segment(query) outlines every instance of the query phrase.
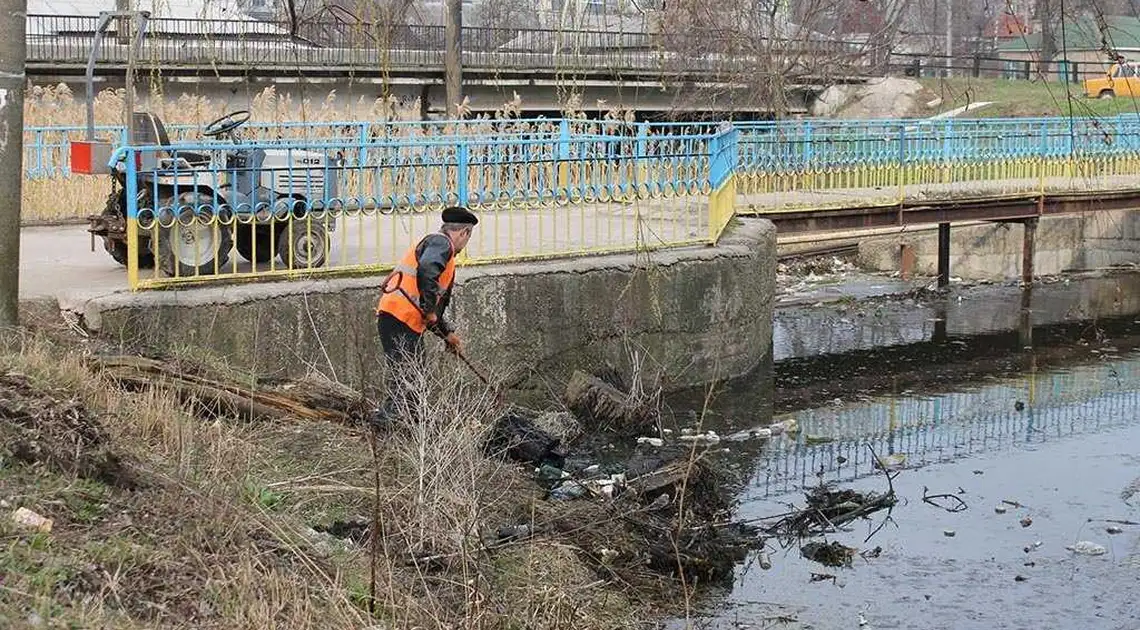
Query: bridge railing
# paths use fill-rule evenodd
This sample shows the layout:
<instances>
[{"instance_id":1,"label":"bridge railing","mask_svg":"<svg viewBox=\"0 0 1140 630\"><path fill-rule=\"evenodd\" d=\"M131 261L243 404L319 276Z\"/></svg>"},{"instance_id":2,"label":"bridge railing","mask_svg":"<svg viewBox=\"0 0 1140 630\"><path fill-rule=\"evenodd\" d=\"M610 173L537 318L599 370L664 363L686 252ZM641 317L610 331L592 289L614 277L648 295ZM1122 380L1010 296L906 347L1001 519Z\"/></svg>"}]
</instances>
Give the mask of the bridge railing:
<instances>
[{"instance_id":1,"label":"bridge railing","mask_svg":"<svg viewBox=\"0 0 1140 630\"><path fill-rule=\"evenodd\" d=\"M1140 116L1124 115L1113 118L1083 119L1055 118L850 121L818 120L733 124L733 185L736 211L744 213L892 205L915 200L1037 194L1053 191L1132 189L1140 170ZM262 145L334 141L344 145L406 142L427 152L417 141L479 139L566 142L575 135L603 135L612 138L613 159L633 159L660 151L678 137L687 137L701 156L715 152L707 141L721 132L721 123L651 123L610 120L546 119L480 119L457 121L404 121L300 122L249 124L241 130L244 140ZM91 214L103 208L108 197L104 178L70 174L69 144L85 134L80 127L50 127L25 130L26 189L24 215L27 220L55 220ZM205 144L194 125L170 125L168 129L172 142ZM122 127L100 127L97 133L122 144ZM683 182L672 182L671 189L678 190ZM435 159L425 152L424 161Z\"/></svg>"},{"instance_id":2,"label":"bridge railing","mask_svg":"<svg viewBox=\"0 0 1140 630\"><path fill-rule=\"evenodd\" d=\"M954 162L1126 154L1140 150L1140 114L1100 118L1059 118L911 120L823 120L732 123L740 132L740 166L750 172L822 171L863 165L923 162ZM305 121L248 123L239 130L244 139L260 142L327 140L391 140L453 136L540 136L562 133L562 119L529 119L476 119L457 121ZM25 172L28 179L70 176L70 142L84 138L85 128L81 126L30 127L24 130ZM645 138L676 134L715 134L721 123L654 123L583 119L566 121L568 133L604 133ZM172 141L201 141L199 125L174 124L166 126ZM97 126L97 134L124 144L126 135L121 125Z\"/></svg>"},{"instance_id":3,"label":"bridge railing","mask_svg":"<svg viewBox=\"0 0 1140 630\"><path fill-rule=\"evenodd\" d=\"M1122 190L1135 188L1134 177L1140 173L1140 116L1122 116L1114 118L1089 119L1063 118L973 120L855 121L806 121L790 123L742 123L738 189L743 205L770 211L892 205L907 201L951 197L962 198L1033 194L1067 190Z\"/></svg>"},{"instance_id":4,"label":"bridge railing","mask_svg":"<svg viewBox=\"0 0 1140 630\"><path fill-rule=\"evenodd\" d=\"M560 121L554 133L491 137L444 136L393 140L334 139L304 142L187 143L119 148L113 163L123 165L129 283L132 288L151 288L183 283L385 271L411 241L437 228L441 208L464 203L482 218L462 261L469 264L648 249L715 242L728 219L710 210L713 162L722 183L732 176L722 137L679 132L653 137L607 133L572 133L570 121Z\"/></svg>"},{"instance_id":5,"label":"bridge railing","mask_svg":"<svg viewBox=\"0 0 1140 630\"><path fill-rule=\"evenodd\" d=\"M328 68L443 68L445 27L428 25L351 23L332 19L300 21L295 38L286 24L253 20L185 19L152 17L138 61L143 67L234 66ZM658 34L639 28L607 30L463 27L463 66L473 70L620 72L634 70L668 74L700 72L739 71L739 62L747 55L690 54L705 47L710 40L706 34L678 33ZM97 19L93 16L28 15L28 63L86 64ZM786 40L774 40L765 47L791 55L816 54L827 57L833 64L846 56L859 57L864 47L860 44L833 40ZM104 42L96 63L122 65L128 60L126 42L113 36Z\"/></svg>"}]
</instances>

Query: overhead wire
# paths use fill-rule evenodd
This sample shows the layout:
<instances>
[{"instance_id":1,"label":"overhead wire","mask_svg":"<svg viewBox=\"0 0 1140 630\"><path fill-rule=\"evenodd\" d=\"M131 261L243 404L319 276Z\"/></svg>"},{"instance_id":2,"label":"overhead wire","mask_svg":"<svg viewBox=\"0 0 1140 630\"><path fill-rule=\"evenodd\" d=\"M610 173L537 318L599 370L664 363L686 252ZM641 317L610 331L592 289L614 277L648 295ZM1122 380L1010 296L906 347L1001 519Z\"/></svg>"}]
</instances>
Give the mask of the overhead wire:
<instances>
[{"instance_id":1,"label":"overhead wire","mask_svg":"<svg viewBox=\"0 0 1140 630\"><path fill-rule=\"evenodd\" d=\"M1113 62L1125 61L1114 41L1109 24L1102 8L1094 4L1097 14L1098 28L1101 34L1102 50ZM1137 0L1128 0L1133 13L1133 17L1140 21L1140 11L1137 6ZM1134 95L1130 95L1133 110L1140 121L1140 105ZM1098 213L1093 220L1097 222L1106 220L1112 223L1119 223L1119 221ZM1112 138L1107 130L1101 131L1107 142L1113 142ZM1120 128L1115 128L1116 134L1120 135Z\"/></svg>"}]
</instances>

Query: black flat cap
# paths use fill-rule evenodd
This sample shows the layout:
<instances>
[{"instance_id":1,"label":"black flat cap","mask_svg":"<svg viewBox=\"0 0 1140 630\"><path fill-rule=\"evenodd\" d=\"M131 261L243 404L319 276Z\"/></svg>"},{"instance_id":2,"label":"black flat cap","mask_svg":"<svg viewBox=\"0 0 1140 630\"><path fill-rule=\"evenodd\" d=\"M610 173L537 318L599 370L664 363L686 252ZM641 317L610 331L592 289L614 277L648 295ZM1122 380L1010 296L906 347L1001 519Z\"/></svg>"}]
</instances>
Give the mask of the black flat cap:
<instances>
[{"instance_id":1,"label":"black flat cap","mask_svg":"<svg viewBox=\"0 0 1140 630\"><path fill-rule=\"evenodd\" d=\"M442 215L442 221L446 223L452 223L469 224L474 225L478 224L478 219L475 215L465 208L461 207L448 207L443 210Z\"/></svg>"}]
</instances>

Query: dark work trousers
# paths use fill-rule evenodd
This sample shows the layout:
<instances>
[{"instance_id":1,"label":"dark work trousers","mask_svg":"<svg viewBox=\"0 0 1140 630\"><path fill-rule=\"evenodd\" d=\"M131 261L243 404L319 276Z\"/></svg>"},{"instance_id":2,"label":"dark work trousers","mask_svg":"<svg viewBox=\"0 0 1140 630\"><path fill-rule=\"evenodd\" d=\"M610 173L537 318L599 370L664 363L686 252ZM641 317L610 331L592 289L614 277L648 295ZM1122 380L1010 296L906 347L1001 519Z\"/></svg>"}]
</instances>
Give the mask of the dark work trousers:
<instances>
[{"instance_id":1,"label":"dark work trousers","mask_svg":"<svg viewBox=\"0 0 1140 630\"><path fill-rule=\"evenodd\" d=\"M424 345L422 337L398 319L386 313L381 313L377 318L377 327L385 357L386 400L379 410L380 421L389 423L396 420L412 403L407 386L400 377L402 371L413 369L422 361Z\"/></svg>"}]
</instances>

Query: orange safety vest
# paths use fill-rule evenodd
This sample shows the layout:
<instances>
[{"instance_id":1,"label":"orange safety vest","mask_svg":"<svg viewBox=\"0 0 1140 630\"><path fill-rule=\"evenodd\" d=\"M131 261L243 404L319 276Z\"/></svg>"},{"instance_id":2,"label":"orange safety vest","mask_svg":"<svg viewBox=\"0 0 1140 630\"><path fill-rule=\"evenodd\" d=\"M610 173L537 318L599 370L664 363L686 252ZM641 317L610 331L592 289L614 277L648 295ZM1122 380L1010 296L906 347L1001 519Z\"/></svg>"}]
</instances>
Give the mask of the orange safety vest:
<instances>
[{"instance_id":1,"label":"orange safety vest","mask_svg":"<svg viewBox=\"0 0 1140 630\"><path fill-rule=\"evenodd\" d=\"M420 310L419 303L420 293L417 280L418 261L416 257L418 242L411 245L392 271L381 284L382 293L377 305L376 314L387 313L397 318L418 334L422 334L426 329L425 314ZM439 285L441 293L449 290L453 283L455 272L455 263L454 248L449 239L449 247L452 254L439 278Z\"/></svg>"}]
</instances>

